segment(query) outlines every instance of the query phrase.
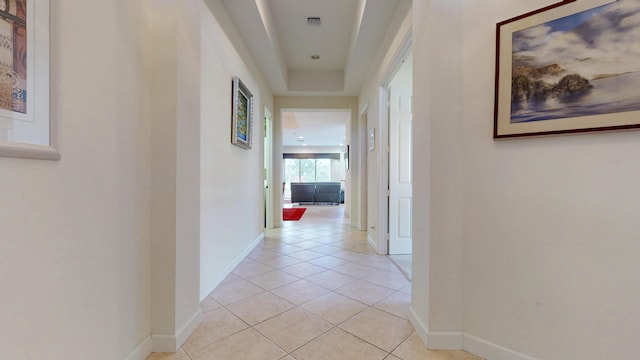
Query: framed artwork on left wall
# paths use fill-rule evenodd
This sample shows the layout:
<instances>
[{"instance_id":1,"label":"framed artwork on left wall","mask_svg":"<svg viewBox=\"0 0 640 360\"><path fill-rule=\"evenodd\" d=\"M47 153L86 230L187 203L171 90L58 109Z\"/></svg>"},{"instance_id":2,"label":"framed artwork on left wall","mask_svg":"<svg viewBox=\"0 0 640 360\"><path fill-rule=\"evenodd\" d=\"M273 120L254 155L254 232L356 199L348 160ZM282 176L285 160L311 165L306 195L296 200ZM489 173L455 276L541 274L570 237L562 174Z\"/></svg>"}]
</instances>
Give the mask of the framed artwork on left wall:
<instances>
[{"instance_id":1,"label":"framed artwork on left wall","mask_svg":"<svg viewBox=\"0 0 640 360\"><path fill-rule=\"evenodd\" d=\"M236 145L245 149L251 149L252 145L253 110L253 95L239 78L238 76L234 76L233 81L232 121L231 130L232 128L232 144Z\"/></svg>"},{"instance_id":2,"label":"framed artwork on left wall","mask_svg":"<svg viewBox=\"0 0 640 360\"><path fill-rule=\"evenodd\" d=\"M0 0L0 156L55 160L59 160L60 156L56 148L55 123L50 111L50 0Z\"/></svg>"}]
</instances>

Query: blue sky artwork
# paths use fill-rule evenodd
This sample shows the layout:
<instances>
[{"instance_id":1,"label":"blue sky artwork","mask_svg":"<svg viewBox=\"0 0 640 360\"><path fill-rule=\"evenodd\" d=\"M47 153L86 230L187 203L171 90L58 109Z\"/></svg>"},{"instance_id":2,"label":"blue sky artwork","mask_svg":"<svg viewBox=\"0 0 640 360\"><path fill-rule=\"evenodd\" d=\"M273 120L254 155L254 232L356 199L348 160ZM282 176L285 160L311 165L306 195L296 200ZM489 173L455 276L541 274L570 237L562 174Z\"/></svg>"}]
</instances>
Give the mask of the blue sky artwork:
<instances>
[{"instance_id":1,"label":"blue sky artwork","mask_svg":"<svg viewBox=\"0 0 640 360\"><path fill-rule=\"evenodd\" d=\"M555 86L567 75L576 74L588 81L591 90L586 90L575 96L560 96L552 91L543 97L532 98L512 104L512 122L534 121L603 114L614 112L640 110L640 0L619 0L612 3L515 32L512 36L512 49L514 76L522 73L522 69L541 69L550 65L562 71L536 71L536 78L530 78L531 83L543 81L545 86Z\"/></svg>"}]
</instances>

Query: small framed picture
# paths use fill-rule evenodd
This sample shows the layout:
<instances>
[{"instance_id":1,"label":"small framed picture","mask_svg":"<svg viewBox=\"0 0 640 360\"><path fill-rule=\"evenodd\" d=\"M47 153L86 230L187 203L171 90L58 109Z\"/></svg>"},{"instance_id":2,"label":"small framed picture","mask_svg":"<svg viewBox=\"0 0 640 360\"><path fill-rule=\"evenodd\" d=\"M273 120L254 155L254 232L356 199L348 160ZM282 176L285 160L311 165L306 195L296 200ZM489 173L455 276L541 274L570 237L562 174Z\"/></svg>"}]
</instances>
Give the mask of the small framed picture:
<instances>
[{"instance_id":1,"label":"small framed picture","mask_svg":"<svg viewBox=\"0 0 640 360\"><path fill-rule=\"evenodd\" d=\"M231 123L232 135L231 143L245 149L251 149L252 145L253 108L253 95L239 78L236 75L233 79L232 125Z\"/></svg>"}]
</instances>

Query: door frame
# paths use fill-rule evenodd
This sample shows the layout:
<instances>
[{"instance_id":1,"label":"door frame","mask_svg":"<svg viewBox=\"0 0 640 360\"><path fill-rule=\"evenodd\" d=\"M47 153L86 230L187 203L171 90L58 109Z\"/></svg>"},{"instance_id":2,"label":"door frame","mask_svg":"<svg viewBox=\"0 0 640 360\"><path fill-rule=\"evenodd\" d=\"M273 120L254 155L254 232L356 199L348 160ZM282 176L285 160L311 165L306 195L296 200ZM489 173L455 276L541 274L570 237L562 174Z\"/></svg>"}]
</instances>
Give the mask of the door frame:
<instances>
[{"instance_id":1,"label":"door frame","mask_svg":"<svg viewBox=\"0 0 640 360\"><path fill-rule=\"evenodd\" d=\"M377 252L380 254L388 254L389 244L389 176L389 102L390 91L389 87L394 77L403 65L403 61L412 50L413 39L412 32L408 32L402 42L402 44L394 54L387 71L379 87L380 118L379 127L379 134L375 135L380 139L379 143L381 147L379 158L379 169L378 178L379 182L378 195L380 205L378 211L379 227L377 243L378 243ZM381 141L384 140L384 147Z\"/></svg>"},{"instance_id":2,"label":"door frame","mask_svg":"<svg viewBox=\"0 0 640 360\"><path fill-rule=\"evenodd\" d=\"M412 56L411 51L403 58L401 70L403 76L411 76L407 81L399 78L400 72L396 73L392 80L388 89L390 105L389 110L389 175L388 179L389 189L388 199L389 203L389 213L388 224L389 228L388 253L395 255L404 255L412 253L412 237L411 222L413 217L412 212L412 164L410 160L413 156L411 135L413 126L412 118L413 116L411 107L407 110L399 101L406 96L412 97L412 64ZM409 130L409 139L400 142L403 130ZM410 175L402 181L401 169L408 170ZM410 200L408 207L400 205L400 199ZM400 216L403 208L407 211L408 218ZM409 231L406 235L402 230Z\"/></svg>"},{"instance_id":3,"label":"door frame","mask_svg":"<svg viewBox=\"0 0 640 360\"><path fill-rule=\"evenodd\" d=\"M368 160L368 136L367 132L368 120L368 102L360 112L359 121L360 136L358 140L359 144L360 182L360 199L359 203L360 211L360 220L358 228L361 230L367 231L368 227L368 166L367 162Z\"/></svg>"},{"instance_id":4,"label":"door frame","mask_svg":"<svg viewBox=\"0 0 640 360\"><path fill-rule=\"evenodd\" d=\"M264 200L265 210L265 229L271 229L275 227L274 221L273 204L273 126L273 117L271 112L265 105L264 110L264 155L263 153L264 161L263 167L265 184L265 196Z\"/></svg>"}]
</instances>

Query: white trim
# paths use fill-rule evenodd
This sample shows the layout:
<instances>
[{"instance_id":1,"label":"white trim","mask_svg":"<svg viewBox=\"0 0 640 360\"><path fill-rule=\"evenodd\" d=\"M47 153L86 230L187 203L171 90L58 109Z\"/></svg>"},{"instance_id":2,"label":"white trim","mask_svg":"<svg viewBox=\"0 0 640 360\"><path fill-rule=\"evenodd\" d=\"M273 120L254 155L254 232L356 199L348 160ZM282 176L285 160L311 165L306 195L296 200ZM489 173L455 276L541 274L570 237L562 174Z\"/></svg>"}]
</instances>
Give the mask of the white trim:
<instances>
[{"instance_id":1,"label":"white trim","mask_svg":"<svg viewBox=\"0 0 640 360\"><path fill-rule=\"evenodd\" d=\"M270 229L275 228L274 221L273 198L278 194L280 194L279 187L274 185L273 176L273 116L268 107L265 104L263 108L264 113L263 122L266 121L267 123L264 136L263 136L265 152L264 157L266 157L266 161L263 167L267 170L265 176L266 176L267 188L265 192L265 200L264 198L266 215L265 224L265 228Z\"/></svg>"},{"instance_id":2,"label":"white trim","mask_svg":"<svg viewBox=\"0 0 640 360\"><path fill-rule=\"evenodd\" d=\"M429 332L427 344L429 349L438 350L463 350L463 332Z\"/></svg>"},{"instance_id":3,"label":"white trim","mask_svg":"<svg viewBox=\"0 0 640 360\"><path fill-rule=\"evenodd\" d=\"M412 306L409 306L408 312L409 320L415 330L416 334L420 337L424 344L428 344L427 339L428 341L428 332L429 334L428 328L419 318L415 312Z\"/></svg>"},{"instance_id":4,"label":"white trim","mask_svg":"<svg viewBox=\"0 0 640 360\"><path fill-rule=\"evenodd\" d=\"M429 332L428 328L419 318L412 306L409 306L409 320L416 332L428 349L441 350L459 350L463 349L463 332Z\"/></svg>"},{"instance_id":5,"label":"white trim","mask_svg":"<svg viewBox=\"0 0 640 360\"><path fill-rule=\"evenodd\" d=\"M152 352L175 352L177 348L176 347L176 335L158 334L152 334L151 337Z\"/></svg>"},{"instance_id":6,"label":"white trim","mask_svg":"<svg viewBox=\"0 0 640 360\"><path fill-rule=\"evenodd\" d=\"M361 108L359 112L359 113L361 117L364 113L368 112L369 103L370 102L366 101Z\"/></svg>"},{"instance_id":7,"label":"white trim","mask_svg":"<svg viewBox=\"0 0 640 360\"><path fill-rule=\"evenodd\" d=\"M377 250L379 254L388 254L388 236L389 230L388 223L389 219L388 202L388 192L389 184L388 180L389 170L389 162L388 155L389 145L388 141L389 101L389 97L388 84L379 86L379 117L377 125L378 129L372 128L377 132L375 145L377 149L378 175L377 174L378 187L377 192L379 206L378 207L378 246Z\"/></svg>"},{"instance_id":8,"label":"white trim","mask_svg":"<svg viewBox=\"0 0 640 360\"><path fill-rule=\"evenodd\" d=\"M189 320L178 332L176 338L176 349L173 351L177 351L186 341L193 333L202 321L202 314L203 314L202 310L199 306L197 310Z\"/></svg>"},{"instance_id":9,"label":"white trim","mask_svg":"<svg viewBox=\"0 0 640 360\"><path fill-rule=\"evenodd\" d=\"M378 163L379 171L378 182L379 186L378 193L380 206L378 212L378 219L383 219L379 223L379 230L378 236L380 240L379 249L380 254L389 254L389 241L388 237L389 231L389 191L390 187L389 180L389 173L390 169L389 154L390 149L389 138L390 129L389 128L390 117L389 110L390 85L396 75L403 65L403 61L412 50L413 38L412 29L408 28L406 32L403 36L399 47L395 49L390 62L385 69L385 73L379 87L379 101L380 105L379 112L380 115L378 124L379 128L378 140L376 146L378 146ZM384 145L382 141L384 138Z\"/></svg>"},{"instance_id":10,"label":"white trim","mask_svg":"<svg viewBox=\"0 0 640 360\"><path fill-rule=\"evenodd\" d=\"M367 130L369 107L369 102L367 101L360 110L357 121L357 126L358 132L357 137L351 136L353 143L358 144L357 148L352 145L355 155L355 150L357 150L358 156L358 172L357 179L352 176L352 171L345 175L350 178L351 193L354 194L355 185L357 181L358 191L358 199L356 204L352 202L350 205L352 215L357 204L358 211L357 222L356 228L362 231L367 231L368 221L367 217L369 216L367 207L368 201L368 166L367 162L368 157L367 142L366 140L368 136ZM366 116L366 121L362 118ZM351 200L355 197L352 195Z\"/></svg>"},{"instance_id":11,"label":"white trim","mask_svg":"<svg viewBox=\"0 0 640 360\"><path fill-rule=\"evenodd\" d=\"M367 239L369 246L373 249L379 254L382 254L380 253L379 252L380 249L379 249L378 245L370 235L371 234L367 234Z\"/></svg>"},{"instance_id":12,"label":"white trim","mask_svg":"<svg viewBox=\"0 0 640 360\"><path fill-rule=\"evenodd\" d=\"M490 360L539 360L538 358L532 357L504 347L462 332L429 332L426 325L422 323L410 305L408 314L410 322L413 326L417 335L419 336L428 349L439 350L463 350L479 357Z\"/></svg>"},{"instance_id":13,"label":"white trim","mask_svg":"<svg viewBox=\"0 0 640 360\"><path fill-rule=\"evenodd\" d=\"M401 43L400 47L396 49L394 53L393 58L390 63L386 76L385 75L381 83L382 84L388 86L392 81L395 76L400 69L402 65L404 60L412 50L413 40L413 36L412 29L409 30L404 36Z\"/></svg>"},{"instance_id":14,"label":"white trim","mask_svg":"<svg viewBox=\"0 0 640 360\"><path fill-rule=\"evenodd\" d=\"M208 296L233 270L241 262L245 259L248 255L264 238L264 232L263 232L239 254L211 281L209 283L202 285L201 283L200 294L200 301L204 300Z\"/></svg>"},{"instance_id":15,"label":"white trim","mask_svg":"<svg viewBox=\"0 0 640 360\"><path fill-rule=\"evenodd\" d=\"M515 351L493 343L478 338L468 334L464 334L463 339L463 349L466 351L486 359L493 360L538 360L538 359Z\"/></svg>"},{"instance_id":16,"label":"white trim","mask_svg":"<svg viewBox=\"0 0 640 360\"><path fill-rule=\"evenodd\" d=\"M151 353L152 345L151 340L151 336L148 336L123 360L145 360Z\"/></svg>"},{"instance_id":17,"label":"white trim","mask_svg":"<svg viewBox=\"0 0 640 360\"><path fill-rule=\"evenodd\" d=\"M176 335L170 334L151 334L151 348L152 352L176 352L186 341L192 334L202 321L202 311L199 307L186 324L185 324L178 330Z\"/></svg>"}]
</instances>

